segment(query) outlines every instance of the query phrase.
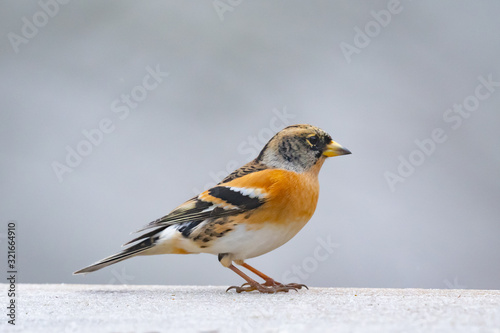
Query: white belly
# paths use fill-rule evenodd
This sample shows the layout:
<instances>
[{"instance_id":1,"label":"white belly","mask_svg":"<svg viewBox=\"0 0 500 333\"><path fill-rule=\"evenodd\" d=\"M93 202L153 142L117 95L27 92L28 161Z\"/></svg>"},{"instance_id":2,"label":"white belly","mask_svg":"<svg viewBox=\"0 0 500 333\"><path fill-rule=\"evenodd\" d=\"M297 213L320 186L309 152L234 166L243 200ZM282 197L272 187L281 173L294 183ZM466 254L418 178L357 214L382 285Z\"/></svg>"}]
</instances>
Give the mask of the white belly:
<instances>
[{"instance_id":1,"label":"white belly","mask_svg":"<svg viewBox=\"0 0 500 333\"><path fill-rule=\"evenodd\" d=\"M294 237L307 222L297 222L291 222L287 225L266 224L264 223L260 229L247 228L244 224L237 225L232 231L225 234L222 237L213 239L206 248L199 247L201 243L196 243L192 239L186 238L179 232L177 226L168 227L161 232L159 241L155 247L141 254L144 255L178 253L207 253L214 254L227 253L232 254L232 260L243 260L259 256L271 251L281 246Z\"/></svg>"},{"instance_id":2,"label":"white belly","mask_svg":"<svg viewBox=\"0 0 500 333\"><path fill-rule=\"evenodd\" d=\"M247 230L245 225L237 225L234 230L220 238L216 239L210 247L205 249L201 249L201 252L216 254L223 253L229 253L233 254L233 260L243 260L259 256L271 251L281 246L291 239L301 228L289 228L282 226L277 226L270 224L256 230Z\"/></svg>"}]
</instances>

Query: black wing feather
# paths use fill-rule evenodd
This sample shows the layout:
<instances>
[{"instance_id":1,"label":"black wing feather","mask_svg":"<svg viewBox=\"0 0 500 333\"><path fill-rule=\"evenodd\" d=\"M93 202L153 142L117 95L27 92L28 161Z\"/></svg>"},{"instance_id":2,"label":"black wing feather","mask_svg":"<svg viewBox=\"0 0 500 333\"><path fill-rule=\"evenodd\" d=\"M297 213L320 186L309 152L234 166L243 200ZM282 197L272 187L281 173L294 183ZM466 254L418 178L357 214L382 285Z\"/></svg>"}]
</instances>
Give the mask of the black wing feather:
<instances>
[{"instance_id":1,"label":"black wing feather","mask_svg":"<svg viewBox=\"0 0 500 333\"><path fill-rule=\"evenodd\" d=\"M251 197L240 192L232 190L231 188L223 186L217 186L212 188L207 192L212 196L221 199L230 204L239 207L240 209L247 210L254 209L262 205L264 202L263 200L257 197Z\"/></svg>"}]
</instances>

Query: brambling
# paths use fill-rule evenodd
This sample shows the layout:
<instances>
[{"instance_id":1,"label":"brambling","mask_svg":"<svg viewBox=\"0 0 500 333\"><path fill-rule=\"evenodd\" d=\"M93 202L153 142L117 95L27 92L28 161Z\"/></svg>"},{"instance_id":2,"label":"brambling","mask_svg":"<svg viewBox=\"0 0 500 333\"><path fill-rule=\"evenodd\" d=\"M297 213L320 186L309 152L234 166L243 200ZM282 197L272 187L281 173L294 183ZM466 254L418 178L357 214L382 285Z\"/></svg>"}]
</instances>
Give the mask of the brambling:
<instances>
[{"instance_id":1,"label":"brambling","mask_svg":"<svg viewBox=\"0 0 500 333\"><path fill-rule=\"evenodd\" d=\"M287 242L298 233L311 218L316 208L319 192L318 173L326 158L352 153L347 149L333 141L327 133L316 127L309 125L296 125L287 127L272 137L255 159L230 174L218 184L179 206L167 215L146 225L136 232L148 231L123 245L132 245L122 251L74 273L78 274L92 272L107 266L138 255L211 253L217 255L221 264L241 276L247 282L241 286L231 286L226 290L235 289L237 293L256 290L263 293L286 292L308 286L295 283L285 284L279 283L246 263L246 259L253 258L274 250ZM259 283L234 266L232 262L247 269L263 279L264 283Z\"/></svg>"}]
</instances>

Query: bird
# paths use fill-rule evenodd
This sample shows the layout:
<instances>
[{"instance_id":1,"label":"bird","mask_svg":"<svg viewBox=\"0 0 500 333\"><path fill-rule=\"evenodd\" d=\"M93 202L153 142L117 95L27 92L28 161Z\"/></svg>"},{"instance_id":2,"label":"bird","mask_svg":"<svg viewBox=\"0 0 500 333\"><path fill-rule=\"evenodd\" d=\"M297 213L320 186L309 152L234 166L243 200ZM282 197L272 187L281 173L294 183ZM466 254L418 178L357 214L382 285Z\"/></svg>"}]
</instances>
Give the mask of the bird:
<instances>
[{"instance_id":1,"label":"bird","mask_svg":"<svg viewBox=\"0 0 500 333\"><path fill-rule=\"evenodd\" d=\"M168 214L144 226L135 233L142 233L123 245L128 247L118 253L103 259L73 273L80 274L92 272L135 256L166 254L190 254L207 253L217 255L220 263L225 267L233 271L246 281L242 286L230 286L226 292L234 288L237 293L256 291L263 293L274 293L307 288L305 284L293 283L285 284L278 282L246 263L245 260L263 255L285 244L297 234L313 216L317 205L319 190L318 174L325 160L330 157L351 154L349 150L333 140L328 133L317 127L305 123L286 127L274 135L265 145L256 158L228 175L216 185L183 203ZM241 266L264 280L261 284L253 279L233 264Z\"/></svg>"}]
</instances>

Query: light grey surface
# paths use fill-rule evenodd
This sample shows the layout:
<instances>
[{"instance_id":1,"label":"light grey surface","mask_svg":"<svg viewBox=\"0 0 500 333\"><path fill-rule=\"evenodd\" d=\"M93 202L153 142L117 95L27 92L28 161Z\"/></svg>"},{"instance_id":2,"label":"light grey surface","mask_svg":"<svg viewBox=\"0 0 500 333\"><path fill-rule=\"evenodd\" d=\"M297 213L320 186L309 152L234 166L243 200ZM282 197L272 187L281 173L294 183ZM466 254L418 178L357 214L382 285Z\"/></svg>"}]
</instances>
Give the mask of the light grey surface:
<instances>
[{"instance_id":1,"label":"light grey surface","mask_svg":"<svg viewBox=\"0 0 500 333\"><path fill-rule=\"evenodd\" d=\"M285 332L500 332L500 291L490 290L447 290L336 288L313 288L296 292L267 295L254 293L240 294L225 291L225 287L175 286L45 285L20 284L19 289L19 309L16 329L8 329L7 332L34 332L38 333L77 332Z\"/></svg>"},{"instance_id":2,"label":"light grey surface","mask_svg":"<svg viewBox=\"0 0 500 333\"><path fill-rule=\"evenodd\" d=\"M285 246L249 262L279 281L286 277L320 287L395 287L500 289L500 204L500 151L500 90L496 91L455 129L443 119L446 111L475 93L479 77L491 75L500 82L500 0L401 1L401 11L348 63L340 47L343 42L353 44L358 29L374 22L373 12L385 11L390 0L334 1L230 1L234 5L221 22L212 1L183 1L173 0L69 1L16 52L9 41L9 32L21 35L24 24L42 11L39 1L0 1L0 258L4 258L6 224L10 219L18 221L19 280L29 283L107 283L193 285L235 283L235 274L221 267L214 256L170 256L134 259L84 277L70 275L73 271L120 250L120 245L131 239L128 233L161 216L254 156L273 132L293 123L311 123L327 131L354 154L327 160L320 174L321 191L317 211L307 226ZM74 149L85 137L82 131L94 129L107 117L116 127L60 183L50 164L65 161L68 146ZM383 174L397 171L400 155L406 158L418 148L414 141L428 139L435 128L442 128L448 138L392 192ZM149 66L170 73L128 116L113 112L112 103L142 84ZM324 260L314 255L320 239L330 238L336 245ZM273 108L294 116L286 119L277 118ZM0 271L4 273L6 260L1 259ZM292 273L297 266L303 273Z\"/></svg>"}]
</instances>

